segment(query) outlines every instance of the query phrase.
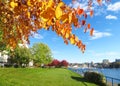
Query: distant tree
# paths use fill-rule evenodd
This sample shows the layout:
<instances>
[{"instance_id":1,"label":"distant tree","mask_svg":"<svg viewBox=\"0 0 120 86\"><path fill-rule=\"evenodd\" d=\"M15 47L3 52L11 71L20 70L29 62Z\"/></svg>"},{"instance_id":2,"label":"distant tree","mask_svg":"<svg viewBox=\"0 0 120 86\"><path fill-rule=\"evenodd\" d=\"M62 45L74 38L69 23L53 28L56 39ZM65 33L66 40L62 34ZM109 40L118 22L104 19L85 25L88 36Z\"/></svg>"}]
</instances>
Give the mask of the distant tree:
<instances>
[{"instance_id":1,"label":"distant tree","mask_svg":"<svg viewBox=\"0 0 120 86\"><path fill-rule=\"evenodd\" d=\"M31 51L33 55L34 64L37 66L40 66L42 64L47 64L51 62L52 60L52 53L50 49L46 44L42 43L37 43L32 46Z\"/></svg>"},{"instance_id":2,"label":"distant tree","mask_svg":"<svg viewBox=\"0 0 120 86\"><path fill-rule=\"evenodd\" d=\"M68 62L65 60L63 60L60 62L61 66L68 67Z\"/></svg>"},{"instance_id":3,"label":"distant tree","mask_svg":"<svg viewBox=\"0 0 120 86\"><path fill-rule=\"evenodd\" d=\"M23 47L17 47L14 51L10 52L10 55L9 62L13 64L16 64L20 67L22 67L23 63L24 65L28 65L28 64L32 57L32 55L30 51L30 49Z\"/></svg>"}]
</instances>

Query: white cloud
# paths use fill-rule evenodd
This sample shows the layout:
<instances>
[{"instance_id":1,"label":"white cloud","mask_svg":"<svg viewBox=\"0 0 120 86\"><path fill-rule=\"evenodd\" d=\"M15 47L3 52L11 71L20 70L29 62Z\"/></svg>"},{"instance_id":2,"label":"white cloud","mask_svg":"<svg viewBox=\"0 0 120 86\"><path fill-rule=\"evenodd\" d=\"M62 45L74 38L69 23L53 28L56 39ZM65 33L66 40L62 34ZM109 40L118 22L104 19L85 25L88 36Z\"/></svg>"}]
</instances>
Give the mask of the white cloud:
<instances>
[{"instance_id":1,"label":"white cloud","mask_svg":"<svg viewBox=\"0 0 120 86\"><path fill-rule=\"evenodd\" d=\"M111 36L112 34L108 32L104 32L94 31L93 35L90 40L92 40L99 39L99 38Z\"/></svg>"},{"instance_id":2,"label":"white cloud","mask_svg":"<svg viewBox=\"0 0 120 86\"><path fill-rule=\"evenodd\" d=\"M75 2L69 4L70 7L75 8L75 9L79 7L85 10L87 10L88 6L86 1L83 0L82 2L77 1L73 1Z\"/></svg>"},{"instance_id":3,"label":"white cloud","mask_svg":"<svg viewBox=\"0 0 120 86\"><path fill-rule=\"evenodd\" d=\"M106 19L115 19L116 21L117 17L112 15L108 15L107 14Z\"/></svg>"},{"instance_id":4,"label":"white cloud","mask_svg":"<svg viewBox=\"0 0 120 86\"><path fill-rule=\"evenodd\" d=\"M43 36L37 33L32 32L32 36L37 39L43 39Z\"/></svg>"},{"instance_id":5,"label":"white cloud","mask_svg":"<svg viewBox=\"0 0 120 86\"><path fill-rule=\"evenodd\" d=\"M108 6L107 10L112 11L120 11L120 2L116 2L116 3L108 5Z\"/></svg>"},{"instance_id":6,"label":"white cloud","mask_svg":"<svg viewBox=\"0 0 120 86\"><path fill-rule=\"evenodd\" d=\"M34 38L39 39L43 39L43 36L39 34L34 34Z\"/></svg>"}]
</instances>

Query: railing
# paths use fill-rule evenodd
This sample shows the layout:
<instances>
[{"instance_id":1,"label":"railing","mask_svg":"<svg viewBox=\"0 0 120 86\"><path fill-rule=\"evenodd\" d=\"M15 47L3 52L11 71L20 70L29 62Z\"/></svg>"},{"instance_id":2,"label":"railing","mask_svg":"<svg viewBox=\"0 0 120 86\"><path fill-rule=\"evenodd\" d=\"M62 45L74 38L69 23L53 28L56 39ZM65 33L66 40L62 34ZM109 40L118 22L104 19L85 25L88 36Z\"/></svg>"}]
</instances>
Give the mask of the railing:
<instances>
[{"instance_id":1,"label":"railing","mask_svg":"<svg viewBox=\"0 0 120 86\"><path fill-rule=\"evenodd\" d=\"M106 78L106 83L110 86L120 86L120 85L117 84L120 84L120 83L117 83L114 81L119 81L120 82L120 79L115 78L107 76L105 76ZM110 81L107 80L110 79L111 79L111 84Z\"/></svg>"}]
</instances>

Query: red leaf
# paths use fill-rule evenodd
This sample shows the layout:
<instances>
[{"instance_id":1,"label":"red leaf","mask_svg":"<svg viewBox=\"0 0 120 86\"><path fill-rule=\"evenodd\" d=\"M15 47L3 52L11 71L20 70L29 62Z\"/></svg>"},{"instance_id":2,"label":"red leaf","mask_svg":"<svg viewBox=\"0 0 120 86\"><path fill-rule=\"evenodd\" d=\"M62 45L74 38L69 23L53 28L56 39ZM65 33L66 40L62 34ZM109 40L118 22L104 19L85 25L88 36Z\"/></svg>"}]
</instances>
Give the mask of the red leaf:
<instances>
[{"instance_id":1,"label":"red leaf","mask_svg":"<svg viewBox=\"0 0 120 86\"><path fill-rule=\"evenodd\" d=\"M80 15L82 15L84 12L84 10L79 8L77 10L77 14Z\"/></svg>"},{"instance_id":2,"label":"red leaf","mask_svg":"<svg viewBox=\"0 0 120 86\"><path fill-rule=\"evenodd\" d=\"M68 41L66 40L64 40L64 42L67 46L68 45Z\"/></svg>"},{"instance_id":3,"label":"red leaf","mask_svg":"<svg viewBox=\"0 0 120 86\"><path fill-rule=\"evenodd\" d=\"M82 20L82 25L85 25L86 21L84 20Z\"/></svg>"},{"instance_id":4,"label":"red leaf","mask_svg":"<svg viewBox=\"0 0 120 86\"><path fill-rule=\"evenodd\" d=\"M87 14L85 12L83 16L85 17L85 20L87 18Z\"/></svg>"}]
</instances>

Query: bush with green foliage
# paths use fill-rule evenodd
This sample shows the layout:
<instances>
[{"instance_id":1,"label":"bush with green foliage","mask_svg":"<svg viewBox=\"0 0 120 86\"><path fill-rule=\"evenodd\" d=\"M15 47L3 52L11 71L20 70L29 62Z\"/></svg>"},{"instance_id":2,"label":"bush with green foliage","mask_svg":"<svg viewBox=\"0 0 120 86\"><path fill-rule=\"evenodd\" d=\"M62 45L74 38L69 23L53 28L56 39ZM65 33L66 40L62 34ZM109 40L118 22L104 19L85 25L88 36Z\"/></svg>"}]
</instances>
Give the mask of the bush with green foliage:
<instances>
[{"instance_id":1,"label":"bush with green foliage","mask_svg":"<svg viewBox=\"0 0 120 86\"><path fill-rule=\"evenodd\" d=\"M87 81L92 82L99 85L100 86L106 86L106 79L102 74L95 72L85 72L84 77Z\"/></svg>"}]
</instances>

